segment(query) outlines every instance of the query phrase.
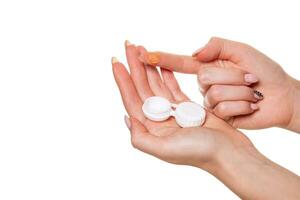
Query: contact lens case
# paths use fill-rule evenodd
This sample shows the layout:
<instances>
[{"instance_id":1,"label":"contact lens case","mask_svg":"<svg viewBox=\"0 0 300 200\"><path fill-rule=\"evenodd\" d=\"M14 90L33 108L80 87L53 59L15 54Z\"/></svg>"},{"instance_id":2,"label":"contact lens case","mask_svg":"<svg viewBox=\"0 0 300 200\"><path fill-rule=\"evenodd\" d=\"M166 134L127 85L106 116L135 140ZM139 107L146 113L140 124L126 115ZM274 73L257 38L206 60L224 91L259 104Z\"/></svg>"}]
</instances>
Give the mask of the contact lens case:
<instances>
[{"instance_id":1,"label":"contact lens case","mask_svg":"<svg viewBox=\"0 0 300 200\"><path fill-rule=\"evenodd\" d=\"M149 119L153 121L162 121L166 120L171 117L174 117L178 125L182 127L193 127L200 126L204 123L206 115L205 109L198 104L193 102L183 102L179 104L173 104L166 99L162 97L157 96L153 96L146 99L142 107L143 112L145 116Z\"/></svg>"}]
</instances>

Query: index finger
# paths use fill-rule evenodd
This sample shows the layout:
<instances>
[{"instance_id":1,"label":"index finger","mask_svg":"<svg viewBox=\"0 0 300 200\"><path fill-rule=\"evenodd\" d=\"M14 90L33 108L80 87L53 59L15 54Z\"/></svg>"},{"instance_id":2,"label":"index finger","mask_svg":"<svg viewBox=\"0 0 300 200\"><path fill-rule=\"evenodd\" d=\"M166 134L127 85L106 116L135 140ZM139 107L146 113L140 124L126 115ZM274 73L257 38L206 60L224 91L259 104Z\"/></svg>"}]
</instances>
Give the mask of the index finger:
<instances>
[{"instance_id":1,"label":"index finger","mask_svg":"<svg viewBox=\"0 0 300 200\"><path fill-rule=\"evenodd\" d=\"M162 52L157 51L153 52L148 52L144 47L140 46L138 48L139 52L140 50L140 55L139 59L146 64L153 66L158 66L165 69L178 72L192 74L196 74L203 64L194 57L190 56L183 55L179 55Z\"/></svg>"}]
</instances>

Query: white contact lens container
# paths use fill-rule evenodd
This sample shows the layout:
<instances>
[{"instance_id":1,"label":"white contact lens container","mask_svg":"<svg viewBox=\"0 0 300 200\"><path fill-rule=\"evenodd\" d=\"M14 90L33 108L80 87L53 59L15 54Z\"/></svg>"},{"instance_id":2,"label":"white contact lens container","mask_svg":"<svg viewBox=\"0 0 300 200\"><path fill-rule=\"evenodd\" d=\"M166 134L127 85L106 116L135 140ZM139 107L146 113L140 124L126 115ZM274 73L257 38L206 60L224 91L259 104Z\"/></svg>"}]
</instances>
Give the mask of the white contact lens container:
<instances>
[{"instance_id":1,"label":"white contact lens container","mask_svg":"<svg viewBox=\"0 0 300 200\"><path fill-rule=\"evenodd\" d=\"M170 117L173 116L175 119L178 125L182 127L193 127L200 126L204 123L206 115L205 109L198 104L193 102L185 102L178 104L172 104L166 99L162 97L157 96L153 96L146 99L142 107L143 112L145 116L149 119L153 121L162 121L166 120Z\"/></svg>"}]
</instances>

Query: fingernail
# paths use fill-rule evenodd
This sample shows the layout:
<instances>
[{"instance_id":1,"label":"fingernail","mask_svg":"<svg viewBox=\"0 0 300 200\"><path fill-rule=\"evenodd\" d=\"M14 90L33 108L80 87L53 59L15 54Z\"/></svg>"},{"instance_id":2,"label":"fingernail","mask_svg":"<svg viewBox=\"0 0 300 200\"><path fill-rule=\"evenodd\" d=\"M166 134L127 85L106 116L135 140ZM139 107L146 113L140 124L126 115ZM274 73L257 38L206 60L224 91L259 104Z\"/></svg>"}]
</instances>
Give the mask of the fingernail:
<instances>
[{"instance_id":1,"label":"fingernail","mask_svg":"<svg viewBox=\"0 0 300 200\"><path fill-rule=\"evenodd\" d=\"M250 83L254 83L258 82L258 79L255 75L251 74L245 74L244 77L244 79L246 82L252 84Z\"/></svg>"},{"instance_id":2,"label":"fingernail","mask_svg":"<svg viewBox=\"0 0 300 200\"><path fill-rule=\"evenodd\" d=\"M131 130L131 124L130 120L126 114L124 117L124 119L125 123L128 129Z\"/></svg>"},{"instance_id":3,"label":"fingernail","mask_svg":"<svg viewBox=\"0 0 300 200\"><path fill-rule=\"evenodd\" d=\"M133 45L129 40L126 40L125 43L126 48L127 47Z\"/></svg>"},{"instance_id":4,"label":"fingernail","mask_svg":"<svg viewBox=\"0 0 300 200\"><path fill-rule=\"evenodd\" d=\"M255 104L251 103L250 106L252 110L257 110L259 108L257 104Z\"/></svg>"},{"instance_id":5,"label":"fingernail","mask_svg":"<svg viewBox=\"0 0 300 200\"><path fill-rule=\"evenodd\" d=\"M203 47L202 47L198 49L192 54L193 57L197 55L199 53L205 48Z\"/></svg>"},{"instance_id":6,"label":"fingernail","mask_svg":"<svg viewBox=\"0 0 300 200\"><path fill-rule=\"evenodd\" d=\"M160 54L157 52L150 52L146 54L148 64L153 65L157 65L160 61Z\"/></svg>"},{"instance_id":7,"label":"fingernail","mask_svg":"<svg viewBox=\"0 0 300 200\"><path fill-rule=\"evenodd\" d=\"M111 59L111 63L114 64L119 62L117 58L116 57L112 57Z\"/></svg>"},{"instance_id":8,"label":"fingernail","mask_svg":"<svg viewBox=\"0 0 300 200\"><path fill-rule=\"evenodd\" d=\"M260 100L264 98L263 94L260 92L256 90L254 90L254 96L255 98Z\"/></svg>"}]
</instances>

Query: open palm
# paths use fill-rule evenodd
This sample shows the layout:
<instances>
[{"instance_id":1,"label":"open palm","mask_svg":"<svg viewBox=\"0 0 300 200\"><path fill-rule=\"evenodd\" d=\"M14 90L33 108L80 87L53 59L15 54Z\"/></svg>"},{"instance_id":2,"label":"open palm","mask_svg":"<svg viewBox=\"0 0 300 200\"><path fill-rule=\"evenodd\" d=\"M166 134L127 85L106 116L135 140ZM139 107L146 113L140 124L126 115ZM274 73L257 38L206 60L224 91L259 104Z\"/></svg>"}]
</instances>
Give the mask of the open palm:
<instances>
[{"instance_id":1,"label":"open palm","mask_svg":"<svg viewBox=\"0 0 300 200\"><path fill-rule=\"evenodd\" d=\"M167 98L171 103L177 103L185 101L189 101L189 99L181 90L172 72L161 68L161 76L155 67L145 65L138 60L139 52L137 47L127 42L126 51L127 60L130 70L130 75L125 66L114 58L112 59L114 76L122 97L123 103L131 119L131 123L132 142L134 146L143 151L162 159L172 163L196 165L201 161L205 161L209 160L216 155L216 152L221 152L222 148L230 148L233 146L252 146L251 142L241 133L233 128L224 121L220 119L208 112L207 114L206 121L202 127L186 128L179 127L173 118L167 120L162 122L154 122L145 118L142 109L142 105L145 99L152 96L159 96Z\"/></svg>"},{"instance_id":2,"label":"open palm","mask_svg":"<svg viewBox=\"0 0 300 200\"><path fill-rule=\"evenodd\" d=\"M126 52L127 60L130 70L130 76L129 74L124 66L120 63L117 64L118 66L114 68L115 78L119 86L121 94L122 94L124 103L129 105L125 105L130 117L134 117L144 124L147 128L153 135L160 136L165 136L177 131L181 129L180 128L175 121L174 118L169 118L168 120L161 122L155 122L147 119L144 116L141 109L143 103L148 97L155 96L159 96L167 98L171 103L177 103L189 100L181 91L173 73L167 70L161 70L161 76L157 69L143 64L138 60L138 52L137 48L133 45L126 42ZM130 102L124 101L126 97L130 98Z\"/></svg>"}]
</instances>

